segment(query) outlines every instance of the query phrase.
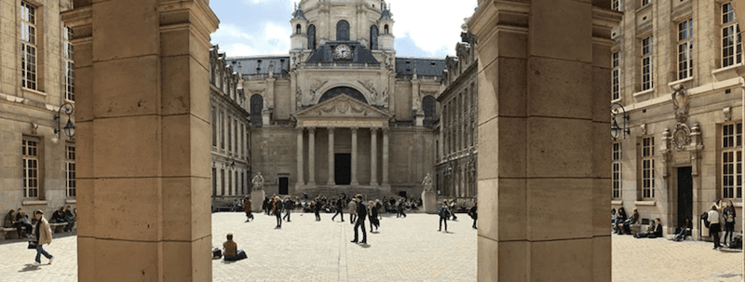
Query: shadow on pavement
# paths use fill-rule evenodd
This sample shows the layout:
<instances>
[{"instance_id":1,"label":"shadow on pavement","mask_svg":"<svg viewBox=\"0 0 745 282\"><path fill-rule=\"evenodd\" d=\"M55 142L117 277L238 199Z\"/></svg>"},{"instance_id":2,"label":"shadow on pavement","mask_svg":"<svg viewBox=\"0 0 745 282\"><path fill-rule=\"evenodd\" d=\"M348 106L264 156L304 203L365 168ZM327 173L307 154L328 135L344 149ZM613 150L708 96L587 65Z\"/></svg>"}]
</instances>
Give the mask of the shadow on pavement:
<instances>
[{"instance_id":1,"label":"shadow on pavement","mask_svg":"<svg viewBox=\"0 0 745 282\"><path fill-rule=\"evenodd\" d=\"M41 268L40 269L39 265L30 264L26 264L23 269L19 270L19 272L24 272L40 270Z\"/></svg>"}]
</instances>

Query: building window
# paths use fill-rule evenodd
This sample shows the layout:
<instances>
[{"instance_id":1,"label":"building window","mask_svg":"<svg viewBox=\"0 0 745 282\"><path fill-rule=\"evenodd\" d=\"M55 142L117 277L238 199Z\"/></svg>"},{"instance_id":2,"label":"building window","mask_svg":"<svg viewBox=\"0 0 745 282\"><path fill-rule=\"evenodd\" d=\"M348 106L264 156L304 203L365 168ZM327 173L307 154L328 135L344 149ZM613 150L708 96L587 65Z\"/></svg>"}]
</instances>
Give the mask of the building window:
<instances>
[{"instance_id":1,"label":"building window","mask_svg":"<svg viewBox=\"0 0 745 282\"><path fill-rule=\"evenodd\" d=\"M316 30L314 25L310 25L308 28L308 49L313 50L315 50L316 38Z\"/></svg>"},{"instance_id":2,"label":"building window","mask_svg":"<svg viewBox=\"0 0 745 282\"><path fill-rule=\"evenodd\" d=\"M219 195L226 195L225 186L225 170L223 169L221 169L220 177L221 179L221 194Z\"/></svg>"},{"instance_id":3,"label":"building window","mask_svg":"<svg viewBox=\"0 0 745 282\"><path fill-rule=\"evenodd\" d=\"M227 126L228 134L228 152L232 152L232 148L233 141L232 136L233 136L232 132L233 126L233 122L232 118L228 118L228 128Z\"/></svg>"},{"instance_id":4,"label":"building window","mask_svg":"<svg viewBox=\"0 0 745 282\"><path fill-rule=\"evenodd\" d=\"M742 198L742 123L735 124L728 124L722 125L722 177L721 181L723 197L731 199L736 198Z\"/></svg>"},{"instance_id":5,"label":"building window","mask_svg":"<svg viewBox=\"0 0 745 282\"><path fill-rule=\"evenodd\" d=\"M342 20L337 23L337 27L336 40L339 41L349 41L350 39L350 25L346 20Z\"/></svg>"},{"instance_id":6,"label":"building window","mask_svg":"<svg viewBox=\"0 0 745 282\"><path fill-rule=\"evenodd\" d=\"M213 196L217 195L217 175L216 168L213 167L212 170L212 194Z\"/></svg>"},{"instance_id":7,"label":"building window","mask_svg":"<svg viewBox=\"0 0 745 282\"><path fill-rule=\"evenodd\" d=\"M615 51L612 55L612 69L613 67L612 74L612 100L616 100L620 99L620 53Z\"/></svg>"},{"instance_id":8,"label":"building window","mask_svg":"<svg viewBox=\"0 0 745 282\"><path fill-rule=\"evenodd\" d=\"M370 39L371 45L370 49L373 50L377 50L378 48L378 37L379 33L378 28L376 25L372 25L370 29Z\"/></svg>"},{"instance_id":9,"label":"building window","mask_svg":"<svg viewBox=\"0 0 745 282\"><path fill-rule=\"evenodd\" d=\"M215 147L217 146L217 119L216 114L217 114L214 107L211 108L212 126L212 146Z\"/></svg>"},{"instance_id":10,"label":"building window","mask_svg":"<svg viewBox=\"0 0 745 282\"><path fill-rule=\"evenodd\" d=\"M64 91L65 99L70 101L74 101L74 78L73 45L70 41L72 37L72 29L68 27L63 27L63 42L64 54L63 58L64 78Z\"/></svg>"},{"instance_id":11,"label":"building window","mask_svg":"<svg viewBox=\"0 0 745 282\"><path fill-rule=\"evenodd\" d=\"M692 38L693 34L693 30L692 19L688 19L687 21L684 21L678 24L678 79L684 79L693 76L693 42Z\"/></svg>"},{"instance_id":12,"label":"building window","mask_svg":"<svg viewBox=\"0 0 745 282\"><path fill-rule=\"evenodd\" d=\"M259 95L260 94L256 94L250 97L250 104L251 102L250 111L250 117L252 125L257 128L261 127L263 123L262 119L263 101L263 96Z\"/></svg>"},{"instance_id":13,"label":"building window","mask_svg":"<svg viewBox=\"0 0 745 282\"><path fill-rule=\"evenodd\" d=\"M22 141L23 169L23 193L25 198L37 198L39 195L39 181L38 172L39 168L38 163L39 158L38 145L38 139L34 138L28 138L24 137Z\"/></svg>"},{"instance_id":14,"label":"building window","mask_svg":"<svg viewBox=\"0 0 745 282\"><path fill-rule=\"evenodd\" d=\"M736 64L740 64L742 61L742 48L740 30L735 18L735 13L731 3L722 4L722 68Z\"/></svg>"},{"instance_id":15,"label":"building window","mask_svg":"<svg viewBox=\"0 0 745 282\"><path fill-rule=\"evenodd\" d=\"M220 149L225 149L225 130L224 126L225 122L224 117L224 112L220 112L219 115L219 126L218 130L220 131Z\"/></svg>"},{"instance_id":16,"label":"building window","mask_svg":"<svg viewBox=\"0 0 745 282\"><path fill-rule=\"evenodd\" d=\"M69 144L65 146L66 148L66 161L65 165L66 171L66 184L67 196L72 198L76 197L76 178L75 155L75 146Z\"/></svg>"},{"instance_id":17,"label":"building window","mask_svg":"<svg viewBox=\"0 0 745 282\"><path fill-rule=\"evenodd\" d=\"M621 143L613 143L612 160L613 160L612 167L613 178L612 181L612 198L617 199L621 198L621 186L622 166L621 159L622 161L621 147Z\"/></svg>"},{"instance_id":18,"label":"building window","mask_svg":"<svg viewBox=\"0 0 745 282\"><path fill-rule=\"evenodd\" d=\"M37 90L37 66L36 55L37 51L36 44L36 7L33 6L25 2L21 2L21 29L20 33L21 41L21 59L22 81L22 87L30 89Z\"/></svg>"},{"instance_id":19,"label":"building window","mask_svg":"<svg viewBox=\"0 0 745 282\"><path fill-rule=\"evenodd\" d=\"M653 68L653 51L654 47L653 36L642 39L642 57L641 61L642 67L642 91L651 89L654 87L653 76L654 71Z\"/></svg>"},{"instance_id":20,"label":"building window","mask_svg":"<svg viewBox=\"0 0 745 282\"><path fill-rule=\"evenodd\" d=\"M648 199L655 197L654 158L654 137L643 138L642 151L642 190L643 198Z\"/></svg>"},{"instance_id":21,"label":"building window","mask_svg":"<svg viewBox=\"0 0 745 282\"><path fill-rule=\"evenodd\" d=\"M228 173L228 191L229 195L232 195L234 190L233 189L233 174L229 172Z\"/></svg>"},{"instance_id":22,"label":"building window","mask_svg":"<svg viewBox=\"0 0 745 282\"><path fill-rule=\"evenodd\" d=\"M621 11L621 1L623 0L612 0L612 9L616 11Z\"/></svg>"},{"instance_id":23,"label":"building window","mask_svg":"<svg viewBox=\"0 0 745 282\"><path fill-rule=\"evenodd\" d=\"M240 174L241 183L240 181L241 184L240 185L241 193L244 194L246 193L245 187L245 183L244 174L242 171Z\"/></svg>"},{"instance_id":24,"label":"building window","mask_svg":"<svg viewBox=\"0 0 745 282\"><path fill-rule=\"evenodd\" d=\"M642 0L642 6L644 6L649 4L653 1L651 0Z\"/></svg>"}]
</instances>

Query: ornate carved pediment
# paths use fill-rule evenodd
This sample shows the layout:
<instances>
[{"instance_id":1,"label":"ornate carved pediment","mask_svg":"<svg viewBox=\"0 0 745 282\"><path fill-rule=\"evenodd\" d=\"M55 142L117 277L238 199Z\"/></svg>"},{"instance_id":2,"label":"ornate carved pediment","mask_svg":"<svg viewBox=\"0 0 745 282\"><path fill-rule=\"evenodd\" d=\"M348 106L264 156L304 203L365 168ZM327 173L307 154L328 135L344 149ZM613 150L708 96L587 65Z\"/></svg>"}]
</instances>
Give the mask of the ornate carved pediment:
<instances>
[{"instance_id":1,"label":"ornate carved pediment","mask_svg":"<svg viewBox=\"0 0 745 282\"><path fill-rule=\"evenodd\" d=\"M322 103L302 111L297 114L297 120L306 119L329 118L359 118L388 120L392 117L387 113L357 100L346 95L339 95Z\"/></svg>"}]
</instances>

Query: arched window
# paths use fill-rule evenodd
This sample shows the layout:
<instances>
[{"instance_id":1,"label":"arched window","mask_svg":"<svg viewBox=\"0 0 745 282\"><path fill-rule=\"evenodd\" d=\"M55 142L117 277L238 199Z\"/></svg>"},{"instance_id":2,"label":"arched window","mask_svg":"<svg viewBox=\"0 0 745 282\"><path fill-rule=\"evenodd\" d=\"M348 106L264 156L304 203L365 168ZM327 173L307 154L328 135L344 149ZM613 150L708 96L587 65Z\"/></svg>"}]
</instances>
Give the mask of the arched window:
<instances>
[{"instance_id":1,"label":"arched window","mask_svg":"<svg viewBox=\"0 0 745 282\"><path fill-rule=\"evenodd\" d=\"M423 98L422 102L422 106L424 113L425 116L424 121L424 126L427 127L431 127L434 125L436 118L436 103L435 99L431 96L427 96Z\"/></svg>"},{"instance_id":2,"label":"arched window","mask_svg":"<svg viewBox=\"0 0 745 282\"><path fill-rule=\"evenodd\" d=\"M313 50L315 49L316 42L315 41L316 33L316 29L314 25L310 25L308 28L308 49Z\"/></svg>"},{"instance_id":3,"label":"arched window","mask_svg":"<svg viewBox=\"0 0 745 282\"><path fill-rule=\"evenodd\" d=\"M263 122L262 120L263 100L263 96L258 94L254 94L256 95L251 96L250 103L251 101L250 110L250 114L251 122L252 126L257 128L262 126Z\"/></svg>"},{"instance_id":4,"label":"arched window","mask_svg":"<svg viewBox=\"0 0 745 282\"><path fill-rule=\"evenodd\" d=\"M378 28L376 25L372 25L370 29L370 39L371 45L370 49L373 50L379 49L378 48Z\"/></svg>"},{"instance_id":5,"label":"arched window","mask_svg":"<svg viewBox=\"0 0 745 282\"><path fill-rule=\"evenodd\" d=\"M363 102L367 104L367 100L362 93L355 89L350 87L337 87L329 90L320 97L319 104L325 101L335 97L339 95L346 95Z\"/></svg>"},{"instance_id":6,"label":"arched window","mask_svg":"<svg viewBox=\"0 0 745 282\"><path fill-rule=\"evenodd\" d=\"M386 25L384 27L384 34L389 34L389 27L390 26Z\"/></svg>"},{"instance_id":7,"label":"arched window","mask_svg":"<svg viewBox=\"0 0 745 282\"><path fill-rule=\"evenodd\" d=\"M350 39L350 26L348 22L344 20L342 20L337 23L337 36L336 40L341 41L349 41Z\"/></svg>"},{"instance_id":8,"label":"arched window","mask_svg":"<svg viewBox=\"0 0 745 282\"><path fill-rule=\"evenodd\" d=\"M301 26L299 23L296 27L296 34L301 34Z\"/></svg>"}]
</instances>

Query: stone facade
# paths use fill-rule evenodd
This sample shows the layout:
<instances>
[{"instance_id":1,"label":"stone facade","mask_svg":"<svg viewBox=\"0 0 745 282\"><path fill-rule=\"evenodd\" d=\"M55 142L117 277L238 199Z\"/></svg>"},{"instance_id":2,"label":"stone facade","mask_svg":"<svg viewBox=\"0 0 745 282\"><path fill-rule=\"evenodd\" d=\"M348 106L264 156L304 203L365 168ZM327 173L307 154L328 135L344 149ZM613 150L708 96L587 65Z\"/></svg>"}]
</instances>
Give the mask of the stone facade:
<instances>
[{"instance_id":1,"label":"stone facade","mask_svg":"<svg viewBox=\"0 0 745 282\"><path fill-rule=\"evenodd\" d=\"M639 1L613 1L624 15L622 24L612 32L615 42L610 59L613 69L611 80L613 102L623 106L616 118L619 127L623 127L623 110L628 116L626 124L630 134L620 136L614 141L613 164L612 206L617 209L623 206L629 213L636 207L643 219L661 218L665 234L670 234L688 218L694 220L693 233L695 238L709 233L700 224L699 215L708 210L714 201L720 199L733 202L739 217L742 213L742 81L737 69L742 66L741 43L730 34L737 26L729 1L671 1L661 0L644 5ZM741 222L737 222L735 230L742 230Z\"/></svg>"},{"instance_id":2,"label":"stone facade","mask_svg":"<svg viewBox=\"0 0 745 282\"><path fill-rule=\"evenodd\" d=\"M75 138L66 136L63 129L68 120L75 125L75 100L71 68L72 64L72 49L68 32L60 20L60 12L72 9L72 1L48 0L27 1L11 0L0 0L0 211L6 212L10 209L22 208L28 213L33 210L39 209L49 212L65 205L75 206L76 201L75 160ZM70 117L65 113L65 109L72 110Z\"/></svg>"},{"instance_id":3,"label":"stone facade","mask_svg":"<svg viewBox=\"0 0 745 282\"><path fill-rule=\"evenodd\" d=\"M434 165L434 135L431 122L436 118L436 105L431 102L425 110L424 100L434 100L440 90L445 60L395 57L392 32L394 23L391 12L383 1L374 0L337 2L306 0L300 2L290 21L293 28L292 47L288 56L275 56L228 58L228 62L244 79L242 87L249 100L251 117L251 173L261 172L266 181L265 190L270 194L360 193L379 196L390 193L417 197L422 192L421 181Z\"/></svg>"},{"instance_id":4,"label":"stone facade","mask_svg":"<svg viewBox=\"0 0 745 282\"><path fill-rule=\"evenodd\" d=\"M476 170L478 162L478 78L477 74L478 61L475 38L465 30L462 35L463 42L456 44L456 57L446 57L447 68L443 78L443 85L445 89L436 99L441 109L438 122L435 127L437 138L436 142L437 150L435 171L436 175L435 185L439 196L449 198L463 198L474 199L477 195L477 177Z\"/></svg>"},{"instance_id":5,"label":"stone facade","mask_svg":"<svg viewBox=\"0 0 745 282\"><path fill-rule=\"evenodd\" d=\"M210 108L212 132L211 146L212 150L212 188L213 206L225 206L231 203L236 199L241 199L250 193L250 141L249 116L246 107L246 98L243 90L238 88L242 86L240 75L234 72L231 66L227 66L224 53L219 53L218 46L214 46L210 52Z\"/></svg>"}]
</instances>

